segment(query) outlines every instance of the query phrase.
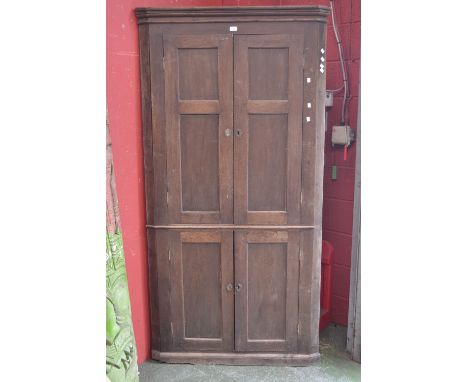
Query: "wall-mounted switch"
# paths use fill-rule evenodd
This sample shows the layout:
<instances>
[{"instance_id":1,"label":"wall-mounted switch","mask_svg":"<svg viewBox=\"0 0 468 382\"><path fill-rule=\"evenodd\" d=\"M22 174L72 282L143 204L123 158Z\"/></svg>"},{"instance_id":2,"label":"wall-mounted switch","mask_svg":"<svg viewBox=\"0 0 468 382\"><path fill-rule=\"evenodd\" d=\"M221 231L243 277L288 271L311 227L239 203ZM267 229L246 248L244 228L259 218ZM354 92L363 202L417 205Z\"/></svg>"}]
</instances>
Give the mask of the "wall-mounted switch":
<instances>
[{"instance_id":1,"label":"wall-mounted switch","mask_svg":"<svg viewBox=\"0 0 468 382\"><path fill-rule=\"evenodd\" d=\"M337 126L333 126L332 131L332 145L339 145L348 146L354 141L355 137L355 135L354 130L347 125L339 125Z\"/></svg>"}]
</instances>

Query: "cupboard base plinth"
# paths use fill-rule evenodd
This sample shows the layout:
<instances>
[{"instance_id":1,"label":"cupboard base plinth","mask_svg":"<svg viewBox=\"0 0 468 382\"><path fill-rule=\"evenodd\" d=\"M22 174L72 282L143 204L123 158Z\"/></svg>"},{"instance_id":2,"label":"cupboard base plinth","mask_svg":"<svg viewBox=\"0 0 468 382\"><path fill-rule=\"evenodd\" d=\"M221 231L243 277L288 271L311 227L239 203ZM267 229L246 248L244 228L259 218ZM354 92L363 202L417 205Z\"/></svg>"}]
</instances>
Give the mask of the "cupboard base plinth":
<instances>
[{"instance_id":1,"label":"cupboard base plinth","mask_svg":"<svg viewBox=\"0 0 468 382\"><path fill-rule=\"evenodd\" d=\"M152 352L152 358L160 362L171 363L202 364L209 365L215 364L230 365L267 365L304 366L308 366L320 360L320 353L306 354L278 353L244 353L240 352L230 353L189 352L161 352L154 350Z\"/></svg>"}]
</instances>

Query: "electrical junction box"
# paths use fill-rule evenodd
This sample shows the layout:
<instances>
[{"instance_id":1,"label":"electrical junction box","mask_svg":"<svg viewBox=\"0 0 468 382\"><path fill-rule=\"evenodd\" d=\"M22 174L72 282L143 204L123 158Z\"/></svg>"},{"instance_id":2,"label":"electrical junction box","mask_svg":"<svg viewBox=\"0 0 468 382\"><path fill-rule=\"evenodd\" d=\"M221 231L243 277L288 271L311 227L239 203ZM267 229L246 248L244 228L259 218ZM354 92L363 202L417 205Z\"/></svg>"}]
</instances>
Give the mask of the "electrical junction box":
<instances>
[{"instance_id":1,"label":"electrical junction box","mask_svg":"<svg viewBox=\"0 0 468 382\"><path fill-rule=\"evenodd\" d=\"M337 126L333 126L332 131L332 145L344 145L348 146L354 141L355 137L355 135L354 130L347 125L339 125Z\"/></svg>"},{"instance_id":2,"label":"electrical junction box","mask_svg":"<svg viewBox=\"0 0 468 382\"><path fill-rule=\"evenodd\" d=\"M332 107L333 105L333 93L328 91L326 91L325 102L325 107Z\"/></svg>"}]
</instances>

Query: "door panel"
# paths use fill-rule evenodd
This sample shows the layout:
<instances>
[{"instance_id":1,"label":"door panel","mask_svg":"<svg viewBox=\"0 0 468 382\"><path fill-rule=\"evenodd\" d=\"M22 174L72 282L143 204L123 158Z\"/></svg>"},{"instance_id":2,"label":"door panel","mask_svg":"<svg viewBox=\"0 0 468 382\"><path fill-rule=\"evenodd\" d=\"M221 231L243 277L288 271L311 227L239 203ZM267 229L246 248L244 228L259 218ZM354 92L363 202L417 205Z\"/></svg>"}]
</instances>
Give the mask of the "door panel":
<instances>
[{"instance_id":1,"label":"door panel","mask_svg":"<svg viewBox=\"0 0 468 382\"><path fill-rule=\"evenodd\" d=\"M180 120L181 160L182 204L183 211L215 211L219 209L219 166L218 149L219 145L218 138L218 115L213 114L211 115L181 115Z\"/></svg>"},{"instance_id":2,"label":"door panel","mask_svg":"<svg viewBox=\"0 0 468 382\"><path fill-rule=\"evenodd\" d=\"M218 350L233 351L234 311L234 305L233 292L226 289L226 285L233 283L233 236L232 231L223 232L217 231L191 231L176 233L177 240L171 244L171 303L172 307L171 316L174 344L174 350Z\"/></svg>"},{"instance_id":3,"label":"door panel","mask_svg":"<svg viewBox=\"0 0 468 382\"><path fill-rule=\"evenodd\" d=\"M221 252L220 243L186 243L182 242L182 276L185 326L185 334L186 338L222 338L222 321L220 305L222 291L219 285L219 281L221 274ZM193 270L203 270L203 273L193 272ZM213 306L217 309L208 309Z\"/></svg>"},{"instance_id":4,"label":"door panel","mask_svg":"<svg viewBox=\"0 0 468 382\"><path fill-rule=\"evenodd\" d=\"M265 231L253 232L237 231L235 235L235 284L241 288L236 292L235 308L236 347L236 351L295 351L297 344L298 291L299 253L299 233L283 231Z\"/></svg>"},{"instance_id":5,"label":"door panel","mask_svg":"<svg viewBox=\"0 0 468 382\"><path fill-rule=\"evenodd\" d=\"M302 107L303 35L235 35L234 40L234 127L235 131L234 146L234 179L235 187L234 204L235 210L234 223L239 224L296 224L300 222Z\"/></svg>"},{"instance_id":6,"label":"door panel","mask_svg":"<svg viewBox=\"0 0 468 382\"><path fill-rule=\"evenodd\" d=\"M168 183L167 198L169 221L173 223L233 223L233 144L232 127L233 121L232 60L232 37L225 35L165 35L164 40L164 61L166 100L165 108L166 114L167 170Z\"/></svg>"},{"instance_id":7,"label":"door panel","mask_svg":"<svg viewBox=\"0 0 468 382\"><path fill-rule=\"evenodd\" d=\"M288 47L278 48L263 48L259 47L255 48L248 48L248 55L247 57L249 69L249 100L288 100L288 66L289 56Z\"/></svg>"},{"instance_id":8,"label":"door panel","mask_svg":"<svg viewBox=\"0 0 468 382\"><path fill-rule=\"evenodd\" d=\"M219 100L218 89L218 48L182 48L178 50L179 68L179 84L180 100ZM197 78L203 78L205 81L196 81Z\"/></svg>"},{"instance_id":9,"label":"door panel","mask_svg":"<svg viewBox=\"0 0 468 382\"><path fill-rule=\"evenodd\" d=\"M283 340L286 338L286 317L285 312L287 277L286 273L287 265L287 243L248 243L248 250L247 264L248 272L247 283L248 287L247 292L248 304L247 321L255 323L258 319L262 318L262 325L249 325L247 334L248 339L257 340L266 340L270 339ZM268 274L265 274L265 265L268 265Z\"/></svg>"},{"instance_id":10,"label":"door panel","mask_svg":"<svg viewBox=\"0 0 468 382\"><path fill-rule=\"evenodd\" d=\"M249 127L248 169L247 167L249 188L248 197L248 207L249 211L286 211L287 173L287 114L251 114L249 117Z\"/></svg>"}]
</instances>

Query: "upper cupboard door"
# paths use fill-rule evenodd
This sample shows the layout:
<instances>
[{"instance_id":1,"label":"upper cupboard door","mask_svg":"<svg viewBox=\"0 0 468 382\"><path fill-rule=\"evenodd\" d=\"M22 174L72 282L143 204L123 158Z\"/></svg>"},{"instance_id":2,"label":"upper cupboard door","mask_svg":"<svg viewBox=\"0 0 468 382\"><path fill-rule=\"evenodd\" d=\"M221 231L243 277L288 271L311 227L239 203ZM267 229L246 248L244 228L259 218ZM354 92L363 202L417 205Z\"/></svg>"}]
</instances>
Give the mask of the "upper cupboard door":
<instances>
[{"instance_id":1,"label":"upper cupboard door","mask_svg":"<svg viewBox=\"0 0 468 382\"><path fill-rule=\"evenodd\" d=\"M234 147L235 161L234 166L235 192L235 224L300 224L301 160L302 145L303 53L303 35L235 35L234 40L234 119L235 138Z\"/></svg>"},{"instance_id":2,"label":"upper cupboard door","mask_svg":"<svg viewBox=\"0 0 468 382\"><path fill-rule=\"evenodd\" d=\"M233 115L233 103L232 74L233 70L232 47L232 37L225 35L165 35L164 42L165 100L167 152L167 170L168 182L167 199L170 223L233 223L233 137L232 133Z\"/></svg>"}]
</instances>

